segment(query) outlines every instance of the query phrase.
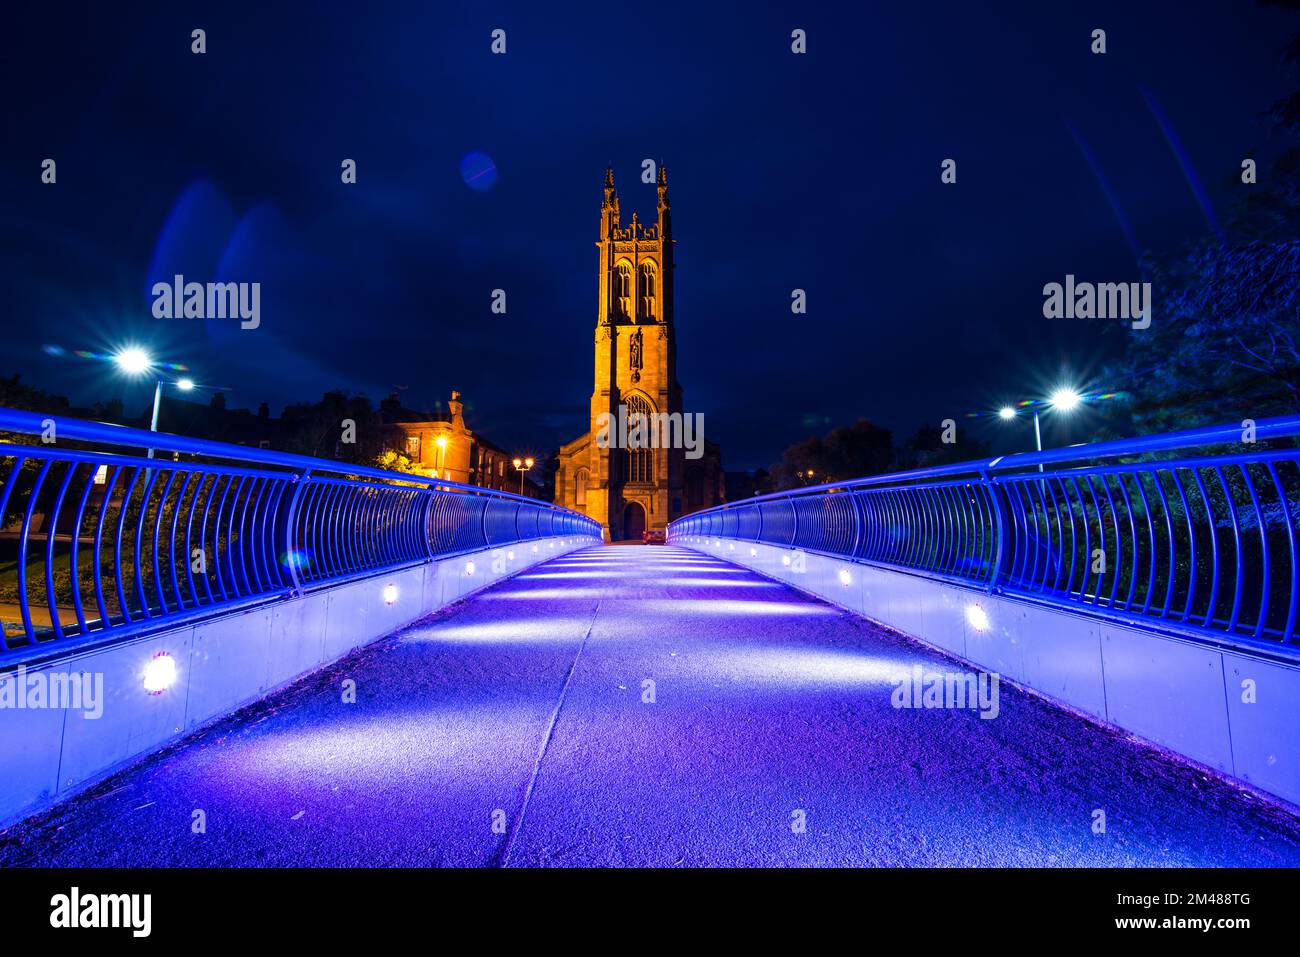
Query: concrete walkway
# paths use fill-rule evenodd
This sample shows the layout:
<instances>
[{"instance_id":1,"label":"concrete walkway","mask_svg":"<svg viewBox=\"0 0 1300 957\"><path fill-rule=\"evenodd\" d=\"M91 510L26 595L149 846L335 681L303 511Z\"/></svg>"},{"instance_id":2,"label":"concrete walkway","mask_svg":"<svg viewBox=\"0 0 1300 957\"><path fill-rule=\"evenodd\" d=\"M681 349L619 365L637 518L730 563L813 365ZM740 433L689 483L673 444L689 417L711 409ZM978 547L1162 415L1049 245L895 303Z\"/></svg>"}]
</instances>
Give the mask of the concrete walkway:
<instances>
[{"instance_id":1,"label":"concrete walkway","mask_svg":"<svg viewBox=\"0 0 1300 957\"><path fill-rule=\"evenodd\" d=\"M1208 775L1003 684L996 719L983 721L976 710L895 709L892 678L913 667L953 672L959 666L917 644L744 570L682 548L590 548L551 561L377 644L105 783L92 792L0 836L0 863L55 865L1114 865L1300 865L1300 819ZM345 678L356 682L356 704L342 701ZM1093 833L1096 810L1105 811L1105 834Z\"/></svg>"}]
</instances>

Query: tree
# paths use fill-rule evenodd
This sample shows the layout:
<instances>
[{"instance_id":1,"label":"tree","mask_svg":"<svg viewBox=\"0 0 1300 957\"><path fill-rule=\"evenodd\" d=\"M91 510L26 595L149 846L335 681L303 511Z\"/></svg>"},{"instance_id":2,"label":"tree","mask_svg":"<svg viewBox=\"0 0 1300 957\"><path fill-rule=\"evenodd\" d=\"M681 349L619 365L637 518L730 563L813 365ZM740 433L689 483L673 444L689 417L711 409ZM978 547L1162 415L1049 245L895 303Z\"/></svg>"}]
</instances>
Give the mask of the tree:
<instances>
[{"instance_id":1,"label":"tree","mask_svg":"<svg viewBox=\"0 0 1300 957\"><path fill-rule=\"evenodd\" d=\"M416 464L411 461L409 457L402 453L388 449L378 454L372 463L373 467L408 474L423 474Z\"/></svg>"},{"instance_id":2,"label":"tree","mask_svg":"<svg viewBox=\"0 0 1300 957\"><path fill-rule=\"evenodd\" d=\"M943 430L934 425L922 425L900 446L895 457L894 468L899 471L948 465L989 458L991 453L986 443L969 437L967 430L958 430L955 443L943 443Z\"/></svg>"},{"instance_id":3,"label":"tree","mask_svg":"<svg viewBox=\"0 0 1300 957\"><path fill-rule=\"evenodd\" d=\"M1300 242L1247 242L1232 247L1208 243L1201 244L1179 261L1153 270L1162 314L1146 332L1132 336L1125 360L1113 374L1123 381L1141 383L1132 412L1135 424L1143 430L1191 427L1240 415L1256 419L1300 410Z\"/></svg>"},{"instance_id":4,"label":"tree","mask_svg":"<svg viewBox=\"0 0 1300 957\"><path fill-rule=\"evenodd\" d=\"M382 418L365 395L349 395L340 391L326 393L319 403L293 405L284 410L282 421L286 428L286 450L308 456L333 459L355 464L373 462L383 449L383 427Z\"/></svg>"},{"instance_id":5,"label":"tree","mask_svg":"<svg viewBox=\"0 0 1300 957\"><path fill-rule=\"evenodd\" d=\"M893 458L892 437L890 432L860 417L854 425L837 427L824 436L805 439L787 448L780 462L772 466L767 477L765 490L776 491L837 480L845 480L883 472L889 469Z\"/></svg>"},{"instance_id":6,"label":"tree","mask_svg":"<svg viewBox=\"0 0 1300 957\"><path fill-rule=\"evenodd\" d=\"M1177 255L1147 255L1145 264L1152 277L1154 306L1151 327L1127 336L1125 355L1106 371L1114 387L1132 391L1132 422L1140 431L1186 428L1209 423L1300 412L1300 244L1295 238L1300 231L1300 90L1276 101L1267 112L1274 129L1290 143L1254 184L1234 183L1244 194L1228 215L1225 237L1204 237ZM1300 31L1282 47L1283 62L1300 68ZM1266 4L1300 12L1300 0L1263 0Z\"/></svg>"}]
</instances>

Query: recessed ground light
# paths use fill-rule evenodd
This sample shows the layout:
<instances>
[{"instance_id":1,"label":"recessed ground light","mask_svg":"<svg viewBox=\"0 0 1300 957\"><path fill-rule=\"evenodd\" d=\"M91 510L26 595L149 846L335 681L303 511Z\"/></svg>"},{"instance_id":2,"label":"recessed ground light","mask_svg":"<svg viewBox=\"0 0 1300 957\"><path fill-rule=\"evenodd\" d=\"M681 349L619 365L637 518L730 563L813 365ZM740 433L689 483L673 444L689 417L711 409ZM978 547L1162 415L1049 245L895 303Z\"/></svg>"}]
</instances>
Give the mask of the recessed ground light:
<instances>
[{"instance_id":1,"label":"recessed ground light","mask_svg":"<svg viewBox=\"0 0 1300 957\"><path fill-rule=\"evenodd\" d=\"M157 653L145 667L143 678L144 689L151 694L156 695L160 694L175 683L178 675L176 662L170 653L163 651Z\"/></svg>"}]
</instances>

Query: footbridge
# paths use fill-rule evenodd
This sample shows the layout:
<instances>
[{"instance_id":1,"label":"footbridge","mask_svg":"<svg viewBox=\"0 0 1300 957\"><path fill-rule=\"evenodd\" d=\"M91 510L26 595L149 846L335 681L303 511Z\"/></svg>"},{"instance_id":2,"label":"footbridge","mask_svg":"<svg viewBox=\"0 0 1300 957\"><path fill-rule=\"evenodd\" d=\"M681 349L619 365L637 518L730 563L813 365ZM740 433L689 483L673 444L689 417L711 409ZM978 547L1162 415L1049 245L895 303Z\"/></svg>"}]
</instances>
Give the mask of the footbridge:
<instances>
[{"instance_id":1,"label":"footbridge","mask_svg":"<svg viewBox=\"0 0 1300 957\"><path fill-rule=\"evenodd\" d=\"M1300 645L1297 641L1300 419L1261 421L1245 443L1240 428L1204 429L835 483L732 503L673 522L665 546L604 545L594 521L536 500L401 473L0 409L0 619L0 862L24 865L1063 865L1300 865L1300 751L1292 728L1300 708Z\"/></svg>"}]
</instances>

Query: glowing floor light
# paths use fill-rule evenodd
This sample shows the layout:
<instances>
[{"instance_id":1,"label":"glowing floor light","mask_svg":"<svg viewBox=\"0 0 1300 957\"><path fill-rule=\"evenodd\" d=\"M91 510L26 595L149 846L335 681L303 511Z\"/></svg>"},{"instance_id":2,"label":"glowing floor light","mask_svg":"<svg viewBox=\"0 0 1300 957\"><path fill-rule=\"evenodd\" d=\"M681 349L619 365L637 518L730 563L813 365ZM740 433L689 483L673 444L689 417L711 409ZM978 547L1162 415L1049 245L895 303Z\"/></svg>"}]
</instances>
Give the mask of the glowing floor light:
<instances>
[{"instance_id":1,"label":"glowing floor light","mask_svg":"<svg viewBox=\"0 0 1300 957\"><path fill-rule=\"evenodd\" d=\"M393 583L388 583L383 590L383 598L387 605L393 605L396 601L398 597L398 591L397 586Z\"/></svg>"},{"instance_id":2,"label":"glowing floor light","mask_svg":"<svg viewBox=\"0 0 1300 957\"><path fill-rule=\"evenodd\" d=\"M852 582L852 575L848 569L839 569L838 576L841 585L848 587Z\"/></svg>"},{"instance_id":3,"label":"glowing floor light","mask_svg":"<svg viewBox=\"0 0 1300 957\"><path fill-rule=\"evenodd\" d=\"M750 557L756 557L757 553L756 548L752 547L749 550Z\"/></svg>"},{"instance_id":4,"label":"glowing floor light","mask_svg":"<svg viewBox=\"0 0 1300 957\"><path fill-rule=\"evenodd\" d=\"M144 689L151 694L158 695L174 684L177 679L177 668L175 659L167 652L163 651L156 654L146 666L144 671L143 680Z\"/></svg>"},{"instance_id":5,"label":"glowing floor light","mask_svg":"<svg viewBox=\"0 0 1300 957\"><path fill-rule=\"evenodd\" d=\"M791 557L788 555L782 555L782 564L787 567L791 565Z\"/></svg>"},{"instance_id":6,"label":"glowing floor light","mask_svg":"<svg viewBox=\"0 0 1300 957\"><path fill-rule=\"evenodd\" d=\"M507 560L514 560L515 554L513 550L509 550L507 553Z\"/></svg>"},{"instance_id":7,"label":"glowing floor light","mask_svg":"<svg viewBox=\"0 0 1300 957\"><path fill-rule=\"evenodd\" d=\"M475 571L475 563L472 561L468 561L465 566L467 575L472 576Z\"/></svg>"},{"instance_id":8,"label":"glowing floor light","mask_svg":"<svg viewBox=\"0 0 1300 957\"><path fill-rule=\"evenodd\" d=\"M966 606L966 618L968 623L975 631L980 632L986 631L990 625L990 621L987 614L983 608L977 604L971 604Z\"/></svg>"}]
</instances>

